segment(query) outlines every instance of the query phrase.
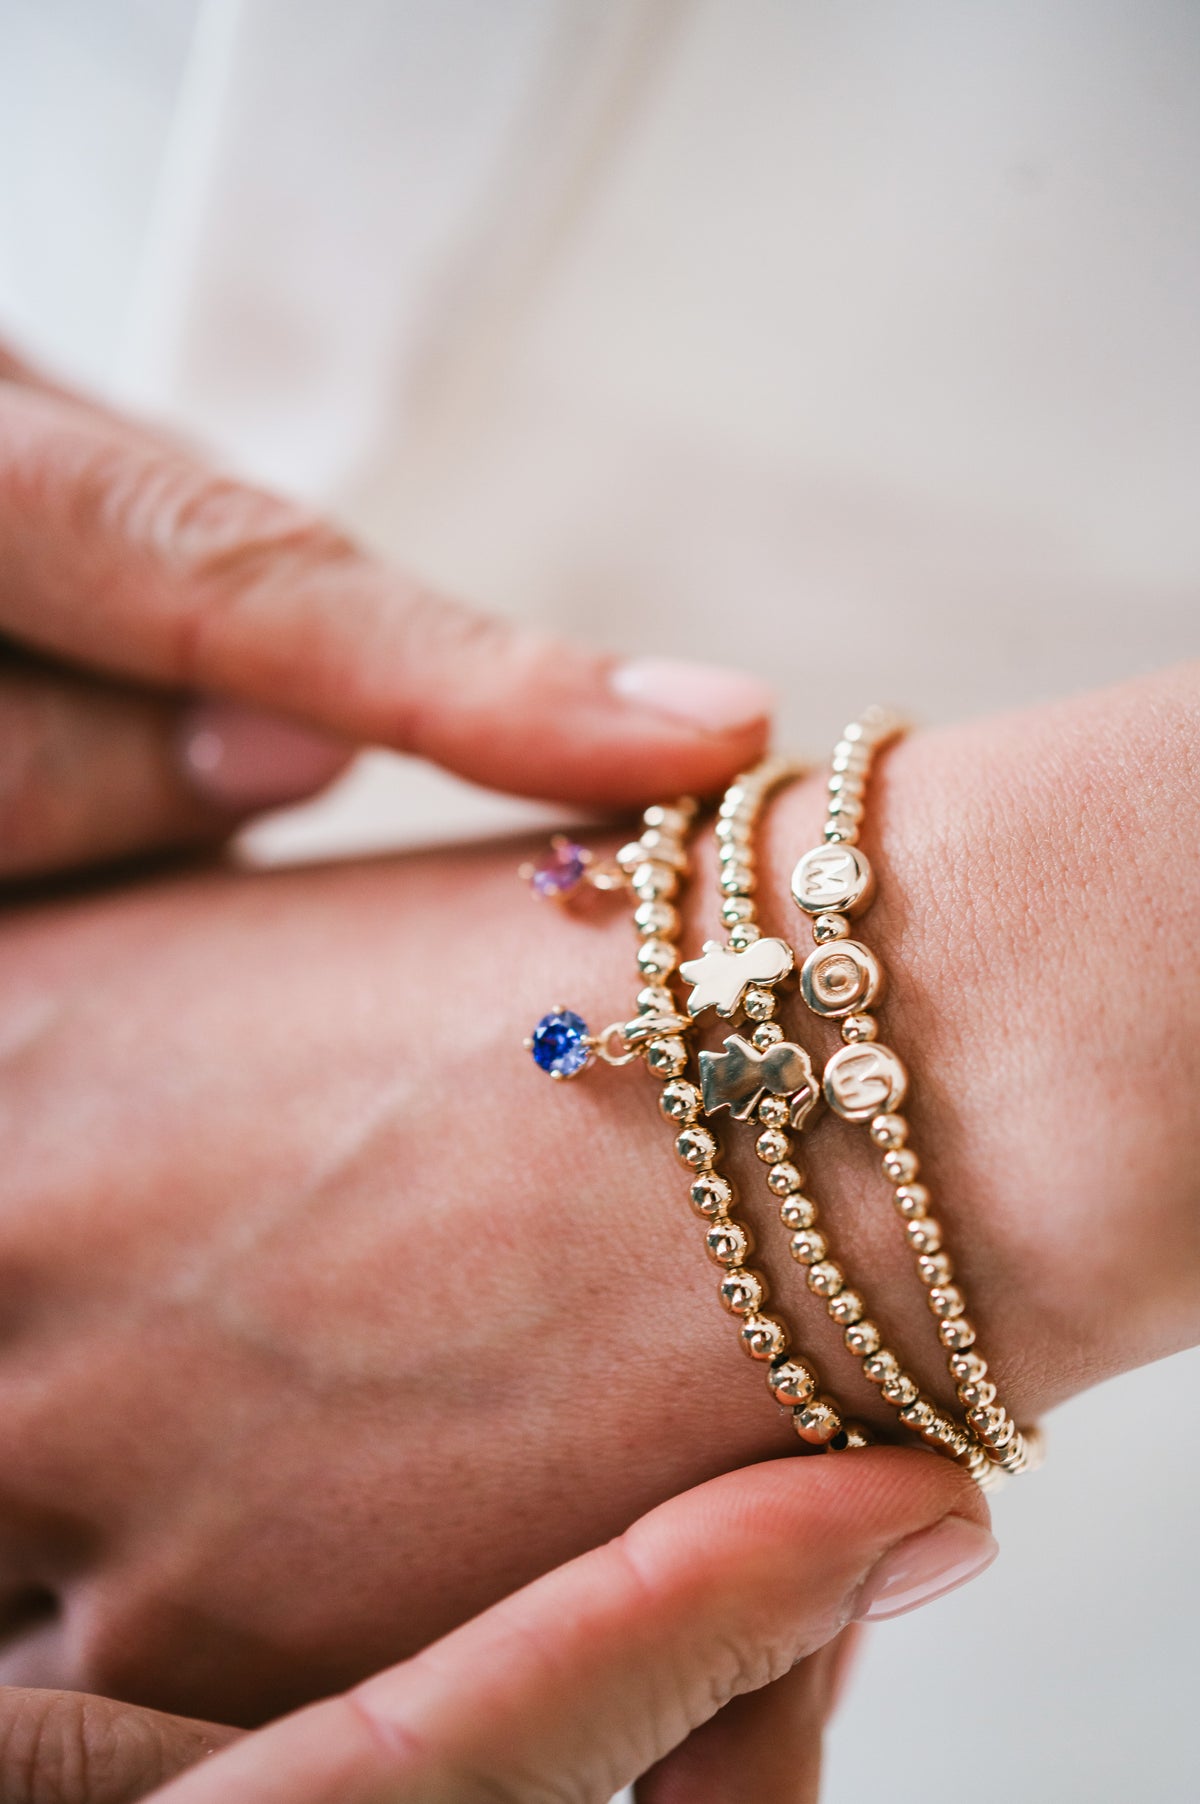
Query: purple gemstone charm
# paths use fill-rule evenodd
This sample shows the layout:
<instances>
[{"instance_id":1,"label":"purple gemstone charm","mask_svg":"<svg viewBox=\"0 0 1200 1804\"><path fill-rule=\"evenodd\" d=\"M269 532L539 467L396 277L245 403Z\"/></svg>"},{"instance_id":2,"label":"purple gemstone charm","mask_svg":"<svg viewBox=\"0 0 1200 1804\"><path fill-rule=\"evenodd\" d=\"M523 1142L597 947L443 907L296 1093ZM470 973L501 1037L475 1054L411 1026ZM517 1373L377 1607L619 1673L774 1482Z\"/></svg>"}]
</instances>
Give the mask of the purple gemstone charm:
<instances>
[{"instance_id":1,"label":"purple gemstone charm","mask_svg":"<svg viewBox=\"0 0 1200 1804\"><path fill-rule=\"evenodd\" d=\"M530 870L529 881L534 893L543 898L562 899L574 892L584 880L591 855L583 846L563 838L556 838L552 843L551 855Z\"/></svg>"},{"instance_id":2,"label":"purple gemstone charm","mask_svg":"<svg viewBox=\"0 0 1200 1804\"><path fill-rule=\"evenodd\" d=\"M590 1061L592 1054L586 1023L571 1010L559 1009L542 1017L527 1044L537 1065L554 1078L570 1078L582 1071Z\"/></svg>"}]
</instances>

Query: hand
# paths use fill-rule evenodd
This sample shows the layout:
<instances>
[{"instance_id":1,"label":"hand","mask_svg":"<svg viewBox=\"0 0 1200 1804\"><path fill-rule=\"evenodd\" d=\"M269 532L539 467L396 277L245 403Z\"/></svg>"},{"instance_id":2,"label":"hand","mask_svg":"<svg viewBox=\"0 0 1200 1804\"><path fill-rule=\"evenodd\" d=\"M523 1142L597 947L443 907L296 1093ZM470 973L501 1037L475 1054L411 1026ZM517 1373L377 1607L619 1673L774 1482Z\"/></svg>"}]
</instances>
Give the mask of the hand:
<instances>
[{"instance_id":1,"label":"hand","mask_svg":"<svg viewBox=\"0 0 1200 1804\"><path fill-rule=\"evenodd\" d=\"M822 1725L832 1706L849 1622L898 1614L963 1582L988 1565L995 1552L980 1494L952 1467L921 1454L872 1449L846 1460L772 1462L718 1479L655 1510L617 1539L544 1577L402 1665L206 1759L234 1733L69 1692L0 1693L0 1794L30 1804L118 1804L148 1794L171 1804L422 1804L561 1797L597 1804L640 1776L638 1804L737 1804L737 1800L811 1804L818 1792ZM192 1775L159 1792L157 1783L193 1765Z\"/></svg>"},{"instance_id":2,"label":"hand","mask_svg":"<svg viewBox=\"0 0 1200 1804\"><path fill-rule=\"evenodd\" d=\"M0 933L0 1095L6 1152L0 1180L0 1570L10 1640L0 1673L8 1682L75 1686L220 1720L249 1723L358 1681L714 1473L796 1446L721 1314L652 1086L635 1070L553 1087L520 1052L519 1039L546 1005L569 999L596 1025L622 1015L632 998L632 934L620 908L571 917L533 903L514 879L515 850L477 848L356 867L249 876L217 871L10 913ZM884 759L868 834L882 889L864 930L894 978L882 1030L914 1068L914 1132L1003 1391L1023 1420L1101 1377L1189 1343L1199 1322L1200 976L1180 950L1200 939L1197 674L1183 672L1048 711L915 738ZM866 1139L824 1121L811 1136L812 1187L919 1378L943 1395L945 1369ZM752 1154L740 1166L776 1293L840 1396L865 1415L873 1400L779 1248ZM772 811L763 870L763 918L795 935L786 873L818 832L822 777ZM1114 1423L1114 1445L1137 1444L1137 1421Z\"/></svg>"},{"instance_id":3,"label":"hand","mask_svg":"<svg viewBox=\"0 0 1200 1804\"><path fill-rule=\"evenodd\" d=\"M216 473L170 441L64 393L0 352L0 632L9 643L0 657L0 877L27 876L152 849L222 839L245 814L311 794L345 765L352 744L375 743L417 753L480 783L521 793L612 807L678 789L714 790L762 746L771 699L765 684L731 672L648 659L624 665L446 602L366 555L318 516Z\"/></svg>"}]
</instances>

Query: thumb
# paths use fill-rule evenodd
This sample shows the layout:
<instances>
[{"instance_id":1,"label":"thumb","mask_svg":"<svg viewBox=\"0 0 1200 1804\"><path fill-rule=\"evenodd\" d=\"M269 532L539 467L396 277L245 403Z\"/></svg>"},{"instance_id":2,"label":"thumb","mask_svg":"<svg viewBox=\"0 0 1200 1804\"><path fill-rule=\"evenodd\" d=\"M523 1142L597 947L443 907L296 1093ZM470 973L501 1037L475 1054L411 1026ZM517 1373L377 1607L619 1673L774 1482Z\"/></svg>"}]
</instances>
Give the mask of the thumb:
<instances>
[{"instance_id":1,"label":"thumb","mask_svg":"<svg viewBox=\"0 0 1200 1804\"><path fill-rule=\"evenodd\" d=\"M367 1804L480 1804L498 1797L566 1797L599 1804L651 1767L732 1697L770 1683L830 1640L854 1617L891 1615L936 1596L981 1570L994 1554L982 1500L964 1474L925 1453L871 1449L818 1460L781 1460L722 1477L655 1510L619 1539L549 1574L410 1660L340 1698L318 1705L252 1736L165 1789L162 1804Z\"/></svg>"},{"instance_id":2,"label":"thumb","mask_svg":"<svg viewBox=\"0 0 1200 1804\"><path fill-rule=\"evenodd\" d=\"M625 664L444 599L371 557L306 510L215 473L180 449L55 393L10 381L0 383L0 633L69 661L177 691L211 692L293 717L355 743L376 743L421 755L490 787L559 800L621 806L660 793L711 792L762 749L772 696L759 679L718 668L646 658Z\"/></svg>"},{"instance_id":3,"label":"thumb","mask_svg":"<svg viewBox=\"0 0 1200 1804\"><path fill-rule=\"evenodd\" d=\"M83 1693L0 1686L0 1796L6 1804L126 1804L149 1793L186 1768L237 1738L242 1731L158 1712Z\"/></svg>"}]
</instances>

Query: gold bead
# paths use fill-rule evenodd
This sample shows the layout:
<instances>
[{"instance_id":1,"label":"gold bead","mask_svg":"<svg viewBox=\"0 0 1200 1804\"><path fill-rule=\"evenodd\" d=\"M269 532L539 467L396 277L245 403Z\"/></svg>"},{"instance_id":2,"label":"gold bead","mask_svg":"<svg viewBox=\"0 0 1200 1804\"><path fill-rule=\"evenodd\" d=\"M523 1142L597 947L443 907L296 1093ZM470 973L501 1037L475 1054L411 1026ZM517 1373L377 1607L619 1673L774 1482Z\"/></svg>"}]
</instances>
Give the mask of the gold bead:
<instances>
[{"instance_id":1,"label":"gold bead","mask_svg":"<svg viewBox=\"0 0 1200 1804\"><path fill-rule=\"evenodd\" d=\"M917 1261L918 1274L924 1284L931 1285L949 1283L953 1277L953 1266L949 1255L942 1251L921 1254Z\"/></svg>"},{"instance_id":2,"label":"gold bead","mask_svg":"<svg viewBox=\"0 0 1200 1804\"><path fill-rule=\"evenodd\" d=\"M1011 1439L1015 1428L1004 1407L992 1406L980 1409L974 1409L968 1412L968 1422L978 1437L993 1448Z\"/></svg>"},{"instance_id":3,"label":"gold bead","mask_svg":"<svg viewBox=\"0 0 1200 1804\"><path fill-rule=\"evenodd\" d=\"M836 1263L827 1260L818 1262L809 1268L806 1281L809 1289L813 1294L823 1297L831 1297L844 1287L844 1274Z\"/></svg>"},{"instance_id":4,"label":"gold bead","mask_svg":"<svg viewBox=\"0 0 1200 1804\"><path fill-rule=\"evenodd\" d=\"M865 1316L866 1305L860 1294L850 1289L845 1289L826 1301L827 1312L834 1322L841 1326L846 1327L861 1320Z\"/></svg>"},{"instance_id":5,"label":"gold bead","mask_svg":"<svg viewBox=\"0 0 1200 1804\"><path fill-rule=\"evenodd\" d=\"M755 1144L755 1155L763 1162L770 1165L775 1165L785 1160L790 1150L790 1137L778 1128L768 1127L757 1137Z\"/></svg>"},{"instance_id":6,"label":"gold bead","mask_svg":"<svg viewBox=\"0 0 1200 1804\"><path fill-rule=\"evenodd\" d=\"M724 1218L714 1220L707 1229L705 1236L706 1249L714 1263L726 1268L740 1267L753 1250L753 1240L748 1228L739 1222Z\"/></svg>"},{"instance_id":7,"label":"gold bead","mask_svg":"<svg viewBox=\"0 0 1200 1804\"><path fill-rule=\"evenodd\" d=\"M952 1285L940 1285L931 1288L927 1295L928 1305L934 1314L947 1319L961 1316L965 1311L965 1298L959 1287Z\"/></svg>"},{"instance_id":8,"label":"gold bead","mask_svg":"<svg viewBox=\"0 0 1200 1804\"><path fill-rule=\"evenodd\" d=\"M787 1332L783 1324L775 1318L768 1315L754 1315L743 1319L740 1336L742 1345L748 1354L756 1360L773 1360L782 1356L787 1350Z\"/></svg>"},{"instance_id":9,"label":"gold bead","mask_svg":"<svg viewBox=\"0 0 1200 1804\"><path fill-rule=\"evenodd\" d=\"M908 1134L908 1124L904 1117L898 1114L881 1114L874 1117L870 1123L869 1132L872 1139L877 1146L884 1150L898 1149L904 1145Z\"/></svg>"},{"instance_id":10,"label":"gold bead","mask_svg":"<svg viewBox=\"0 0 1200 1804\"><path fill-rule=\"evenodd\" d=\"M723 818L735 817L750 798L745 781L745 773L742 773L726 791L719 806L719 815Z\"/></svg>"},{"instance_id":11,"label":"gold bead","mask_svg":"<svg viewBox=\"0 0 1200 1804\"><path fill-rule=\"evenodd\" d=\"M644 1014L673 1013L675 1009L675 1003L671 991L663 985L647 985L640 990L637 997L637 1005L639 1012Z\"/></svg>"},{"instance_id":12,"label":"gold bead","mask_svg":"<svg viewBox=\"0 0 1200 1804\"><path fill-rule=\"evenodd\" d=\"M855 824L861 821L864 811L862 802L854 795L848 793L831 796L826 807L828 818L841 824L849 823Z\"/></svg>"},{"instance_id":13,"label":"gold bead","mask_svg":"<svg viewBox=\"0 0 1200 1804\"><path fill-rule=\"evenodd\" d=\"M847 1348L856 1357L863 1358L878 1351L882 1343L881 1333L877 1325L871 1320L865 1319L847 1326L844 1333L844 1341Z\"/></svg>"},{"instance_id":14,"label":"gold bead","mask_svg":"<svg viewBox=\"0 0 1200 1804\"><path fill-rule=\"evenodd\" d=\"M634 912L634 924L639 932L648 936L654 935L675 936L679 928L679 919L677 911L669 902L657 900L640 903Z\"/></svg>"},{"instance_id":15,"label":"gold bead","mask_svg":"<svg viewBox=\"0 0 1200 1804\"><path fill-rule=\"evenodd\" d=\"M947 1363L952 1376L959 1382L979 1382L988 1375L988 1363L979 1353L972 1351L960 1351L954 1353Z\"/></svg>"},{"instance_id":16,"label":"gold bead","mask_svg":"<svg viewBox=\"0 0 1200 1804\"><path fill-rule=\"evenodd\" d=\"M748 897L728 896L723 901L721 907L721 917L724 924L731 927L750 920L754 911L754 904Z\"/></svg>"},{"instance_id":17,"label":"gold bead","mask_svg":"<svg viewBox=\"0 0 1200 1804\"><path fill-rule=\"evenodd\" d=\"M646 827L659 829L670 836L677 837L686 833L691 822L692 812L678 807L656 804L647 808L643 815L643 821Z\"/></svg>"},{"instance_id":18,"label":"gold bead","mask_svg":"<svg viewBox=\"0 0 1200 1804\"><path fill-rule=\"evenodd\" d=\"M787 1097L769 1094L762 1098L756 1111L759 1122L765 1127L778 1128L786 1126L791 1118Z\"/></svg>"},{"instance_id":19,"label":"gold bead","mask_svg":"<svg viewBox=\"0 0 1200 1804\"><path fill-rule=\"evenodd\" d=\"M847 1016L842 1022L841 1031L843 1040L850 1046L871 1042L877 1038L878 1025L873 1016L865 1013L858 1013Z\"/></svg>"},{"instance_id":20,"label":"gold bead","mask_svg":"<svg viewBox=\"0 0 1200 1804\"><path fill-rule=\"evenodd\" d=\"M666 1037L653 1040L647 1045L645 1053L647 1067L660 1076L667 1077L676 1077L687 1068L688 1052L684 1041L676 1037Z\"/></svg>"},{"instance_id":21,"label":"gold bead","mask_svg":"<svg viewBox=\"0 0 1200 1804\"><path fill-rule=\"evenodd\" d=\"M874 1444L875 1438L871 1430L865 1424L849 1422L844 1424L840 1434L834 1437L830 1446L845 1449L863 1448Z\"/></svg>"},{"instance_id":22,"label":"gold bead","mask_svg":"<svg viewBox=\"0 0 1200 1804\"><path fill-rule=\"evenodd\" d=\"M934 1217L924 1217L910 1220L905 1223L905 1231L914 1250L920 1253L935 1252L939 1249L941 1242L940 1224Z\"/></svg>"},{"instance_id":23,"label":"gold bead","mask_svg":"<svg viewBox=\"0 0 1200 1804\"><path fill-rule=\"evenodd\" d=\"M732 928L729 935L729 944L732 949L741 951L758 941L762 936L760 927L752 921L745 921Z\"/></svg>"},{"instance_id":24,"label":"gold bead","mask_svg":"<svg viewBox=\"0 0 1200 1804\"><path fill-rule=\"evenodd\" d=\"M865 788L863 772L859 769L848 769L832 770L826 784L827 792L832 795L847 794L860 798Z\"/></svg>"},{"instance_id":25,"label":"gold bead","mask_svg":"<svg viewBox=\"0 0 1200 1804\"><path fill-rule=\"evenodd\" d=\"M838 940L847 938L851 932L850 923L843 915L827 913L818 915L813 922L813 938L818 946L825 945Z\"/></svg>"},{"instance_id":26,"label":"gold bead","mask_svg":"<svg viewBox=\"0 0 1200 1804\"><path fill-rule=\"evenodd\" d=\"M752 835L750 829L734 821L725 821L724 825L727 830L723 836L718 834L718 859L722 866L740 863L753 863L753 854L751 847Z\"/></svg>"},{"instance_id":27,"label":"gold bead","mask_svg":"<svg viewBox=\"0 0 1200 1804\"><path fill-rule=\"evenodd\" d=\"M692 1125L682 1131L676 1138L675 1147L677 1155L686 1166L698 1170L711 1163L717 1154L717 1144L712 1134L699 1125Z\"/></svg>"},{"instance_id":28,"label":"gold bead","mask_svg":"<svg viewBox=\"0 0 1200 1804\"><path fill-rule=\"evenodd\" d=\"M816 1391L816 1374L807 1364L793 1357L773 1364L768 1375L770 1388L777 1402L785 1406L803 1405L812 1399Z\"/></svg>"},{"instance_id":29,"label":"gold bead","mask_svg":"<svg viewBox=\"0 0 1200 1804\"><path fill-rule=\"evenodd\" d=\"M961 1427L948 1416L939 1411L935 1411L933 1421L925 1431L924 1437L931 1445L940 1445L959 1457L966 1455L971 1451L971 1444L967 1435Z\"/></svg>"},{"instance_id":30,"label":"gold bead","mask_svg":"<svg viewBox=\"0 0 1200 1804\"><path fill-rule=\"evenodd\" d=\"M895 1190L893 1198L894 1205L900 1215L906 1219L920 1218L926 1215L930 1198L928 1190L923 1184L904 1184Z\"/></svg>"},{"instance_id":31,"label":"gold bead","mask_svg":"<svg viewBox=\"0 0 1200 1804\"><path fill-rule=\"evenodd\" d=\"M627 843L618 850L615 856L615 861L619 868L628 875L632 874L638 866L645 862L645 850L640 840Z\"/></svg>"},{"instance_id":32,"label":"gold bead","mask_svg":"<svg viewBox=\"0 0 1200 1804\"><path fill-rule=\"evenodd\" d=\"M905 1425L918 1432L928 1429L935 1420L936 1413L932 1405L925 1399L919 1398L902 1410L900 1418Z\"/></svg>"},{"instance_id":33,"label":"gold bead","mask_svg":"<svg viewBox=\"0 0 1200 1804\"><path fill-rule=\"evenodd\" d=\"M984 1379L975 1383L968 1382L960 1383L957 1387L957 1395L965 1408L986 1408L994 1402L997 1394L997 1387L990 1380Z\"/></svg>"},{"instance_id":34,"label":"gold bead","mask_svg":"<svg viewBox=\"0 0 1200 1804\"><path fill-rule=\"evenodd\" d=\"M694 1121L702 1106L701 1093L697 1085L688 1080L678 1077L664 1086L659 1099L660 1112L669 1120L689 1124Z\"/></svg>"},{"instance_id":35,"label":"gold bead","mask_svg":"<svg viewBox=\"0 0 1200 1804\"><path fill-rule=\"evenodd\" d=\"M679 879L677 871L669 865L651 861L645 861L637 866L631 877L631 885L636 896L643 901L648 901L673 898L677 892Z\"/></svg>"},{"instance_id":36,"label":"gold bead","mask_svg":"<svg viewBox=\"0 0 1200 1804\"><path fill-rule=\"evenodd\" d=\"M862 1368L865 1376L873 1382L880 1385L900 1375L901 1369L897 1356L890 1349L884 1348L862 1360Z\"/></svg>"},{"instance_id":37,"label":"gold bead","mask_svg":"<svg viewBox=\"0 0 1200 1804\"><path fill-rule=\"evenodd\" d=\"M884 1175L891 1184L899 1186L911 1185L916 1178L919 1168L919 1162L916 1154L909 1148L890 1149L884 1154L881 1162Z\"/></svg>"},{"instance_id":38,"label":"gold bead","mask_svg":"<svg viewBox=\"0 0 1200 1804\"><path fill-rule=\"evenodd\" d=\"M775 1013L776 999L770 990L757 986L749 986L744 993L742 1005L745 1013L749 1019L759 1022L766 1021Z\"/></svg>"},{"instance_id":39,"label":"gold bead","mask_svg":"<svg viewBox=\"0 0 1200 1804\"><path fill-rule=\"evenodd\" d=\"M764 1051L783 1040L784 1036L782 1028L774 1022L766 1022L756 1026L751 1036L751 1041L757 1050Z\"/></svg>"},{"instance_id":40,"label":"gold bead","mask_svg":"<svg viewBox=\"0 0 1200 1804\"><path fill-rule=\"evenodd\" d=\"M747 896L753 893L756 886L756 876L754 870L747 864L742 863L726 866L719 877L719 888L724 895L736 895Z\"/></svg>"},{"instance_id":41,"label":"gold bead","mask_svg":"<svg viewBox=\"0 0 1200 1804\"><path fill-rule=\"evenodd\" d=\"M791 1193L785 1197L781 1204L779 1214L783 1226L790 1231L804 1230L814 1225L818 1217L817 1206L810 1198L798 1193Z\"/></svg>"},{"instance_id":42,"label":"gold bead","mask_svg":"<svg viewBox=\"0 0 1200 1804\"><path fill-rule=\"evenodd\" d=\"M686 871L688 863L687 855L677 836L650 827L644 830L641 837L644 858L648 861L669 866L678 871Z\"/></svg>"},{"instance_id":43,"label":"gold bead","mask_svg":"<svg viewBox=\"0 0 1200 1804\"><path fill-rule=\"evenodd\" d=\"M789 1250L793 1258L805 1265L814 1264L824 1259L827 1249L826 1237L817 1229L805 1229L791 1234L789 1241Z\"/></svg>"},{"instance_id":44,"label":"gold bead","mask_svg":"<svg viewBox=\"0 0 1200 1804\"><path fill-rule=\"evenodd\" d=\"M719 1294L724 1307L734 1315L741 1316L752 1314L761 1309L768 1296L766 1280L756 1271L736 1267L724 1275L719 1285Z\"/></svg>"},{"instance_id":45,"label":"gold bead","mask_svg":"<svg viewBox=\"0 0 1200 1804\"><path fill-rule=\"evenodd\" d=\"M793 1425L798 1436L807 1443L815 1445L827 1445L841 1430L841 1416L830 1399L820 1398L793 1412Z\"/></svg>"},{"instance_id":46,"label":"gold bead","mask_svg":"<svg viewBox=\"0 0 1200 1804\"><path fill-rule=\"evenodd\" d=\"M938 1324L938 1336L943 1346L952 1350L960 1350L968 1348L974 1343L976 1332L972 1323L963 1315L954 1319L941 1320Z\"/></svg>"},{"instance_id":47,"label":"gold bead","mask_svg":"<svg viewBox=\"0 0 1200 1804\"><path fill-rule=\"evenodd\" d=\"M794 1162L786 1161L774 1165L769 1168L766 1180L769 1188L776 1196L782 1196L801 1189L804 1181L804 1175Z\"/></svg>"},{"instance_id":48,"label":"gold bead","mask_svg":"<svg viewBox=\"0 0 1200 1804\"><path fill-rule=\"evenodd\" d=\"M690 1197L694 1210L704 1218L713 1219L723 1214L732 1206L734 1199L733 1187L727 1179L719 1174L708 1173L694 1180L690 1189Z\"/></svg>"},{"instance_id":49,"label":"gold bead","mask_svg":"<svg viewBox=\"0 0 1200 1804\"><path fill-rule=\"evenodd\" d=\"M640 970L650 978L667 976L673 971L678 960L678 952L675 946L667 941L659 939L648 939L640 945L637 952L637 963Z\"/></svg>"},{"instance_id":50,"label":"gold bead","mask_svg":"<svg viewBox=\"0 0 1200 1804\"><path fill-rule=\"evenodd\" d=\"M885 1381L881 1387L881 1393L886 1401L897 1407L907 1407L917 1400L919 1395L918 1389L912 1378L902 1372L894 1378Z\"/></svg>"}]
</instances>

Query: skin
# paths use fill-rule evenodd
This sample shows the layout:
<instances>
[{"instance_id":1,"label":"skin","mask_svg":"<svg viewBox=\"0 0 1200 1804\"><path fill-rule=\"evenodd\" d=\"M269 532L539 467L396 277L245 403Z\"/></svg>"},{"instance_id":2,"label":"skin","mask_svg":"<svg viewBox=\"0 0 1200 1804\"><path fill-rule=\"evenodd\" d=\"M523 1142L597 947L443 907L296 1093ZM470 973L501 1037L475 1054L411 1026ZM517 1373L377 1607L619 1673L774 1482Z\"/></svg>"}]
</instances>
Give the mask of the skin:
<instances>
[{"instance_id":1,"label":"skin","mask_svg":"<svg viewBox=\"0 0 1200 1804\"><path fill-rule=\"evenodd\" d=\"M561 996L599 1025L630 1006L628 925L596 908L580 924L532 908L510 877L518 848L479 848L360 867L267 876L195 867L125 886L16 891L0 926L0 1093L8 1158L0 1183L0 1582L5 1678L24 1685L89 1687L231 1722L256 1721L412 1651L509 1590L619 1530L661 1496L796 1445L719 1317L651 1088L635 1073L602 1073L557 1096L515 1049L530 1020ZM916 739L888 756L872 799L869 843L883 886L864 931L897 980L883 1028L918 1072L909 1115L995 1373L1019 1417L1196 1338L1196 979L1180 949L1195 942L1197 673L1185 671L1054 711ZM619 700L603 659L508 631L385 571L318 520L214 475L171 443L89 406L0 357L0 625L16 642L0 665L0 872L23 879L150 849L221 841L240 808L195 791L176 755L179 727L197 687L247 711L283 707L312 737L306 783L341 766L347 741L382 740L514 788L543 789L548 738L562 796L610 804L719 783L762 746L761 718L712 733ZM716 1717L715 1663L746 1620L734 1613L688 1669L705 1707L652 1713L633 1766L626 1732L642 1690L616 1689L607 1745L536 1738L567 1719L543 1663L493 1722L506 1747L526 1731L554 1795L590 1796L656 1758L638 1793L652 1804L780 1795L815 1797L817 1737L831 1682L824 1652ZM231 1731L121 1710L100 1698L12 1691L0 1711L3 1791L99 1804L139 1795ZM918 1377L949 1400L923 1306L865 1141L824 1122L811 1135L810 1173L840 1254ZM872 1494L879 1461L901 1460L892 1530L925 1484L964 1485L928 1455L867 1454L785 1464L806 1510L836 1483L840 1531ZM753 1199L775 1288L846 1403L889 1426L778 1250L761 1201ZM803 931L786 902L786 870L820 825L818 782L781 801L767 831L762 902L767 928ZM566 1633L561 1671L587 1691L585 1590L539 1590L516 1640ZM295 1742L250 1741L238 1791L299 1753L289 1804L323 1795L302 1726ZM449 1740L474 1721L487 1672L470 1640L442 1670ZM435 1775L397 1769L395 1738L356 1796L430 1796ZM647 1621L636 1607L611 1615L603 1655L629 1681ZM807 1590L792 1601L794 1648L832 1647L845 1611L813 1627ZM731 1581L760 1574L761 1539L731 1537L716 1525ZM758 1171L743 1142L733 1162L752 1200ZM688 922L689 944L716 928L701 904ZM512 1636L482 1636L512 1666Z\"/></svg>"},{"instance_id":2,"label":"skin","mask_svg":"<svg viewBox=\"0 0 1200 1804\"><path fill-rule=\"evenodd\" d=\"M601 1804L639 1774L638 1804L748 1804L767 1795L783 1804L815 1804L822 1726L834 1702L850 1619L914 1607L913 1574L923 1574L922 1602L984 1568L995 1551L979 1493L945 1463L911 1452L870 1448L852 1462L776 1461L726 1476L657 1508L616 1540L545 1576L396 1669L240 1741L231 1731L65 1692L0 1693L0 1781L7 1804L123 1804L149 1794L176 1804L281 1804L536 1804ZM171 1774L191 1768L179 1784L154 1789Z\"/></svg>"},{"instance_id":3,"label":"skin","mask_svg":"<svg viewBox=\"0 0 1200 1804\"><path fill-rule=\"evenodd\" d=\"M514 880L507 846L268 876L209 870L11 911L0 944L0 1033L6 1145L0 1236L7 1328L0 1363L0 1497L13 1611L30 1585L54 1592L57 1614L14 1629L0 1675L13 1684L68 1684L228 1722L256 1721L402 1657L552 1565L611 1536L660 1498L794 1444L721 1315L651 1086L640 1073L598 1072L571 1089L550 1088L518 1043L546 1003L569 998L597 1025L632 1000L630 927L619 910L540 911ZM882 1026L919 1073L909 1114L989 1359L1022 1421L1087 1385L1191 1342L1200 1312L1196 1094L1200 986L1182 953L1200 928L1195 860L1197 677L1187 670L1057 708L916 738L885 761L869 835L882 893L863 930L897 980ZM810 1182L918 1377L946 1392L927 1317L865 1139L828 1120L812 1133ZM781 801L768 826L764 918L790 929L783 874L819 819L818 783ZM873 1400L785 1261L762 1256L835 1389L869 1417ZM771 1229L743 1155L734 1167L766 1239ZM1145 997L1172 995L1171 1033ZM1136 983L1117 983L1136 934Z\"/></svg>"}]
</instances>

